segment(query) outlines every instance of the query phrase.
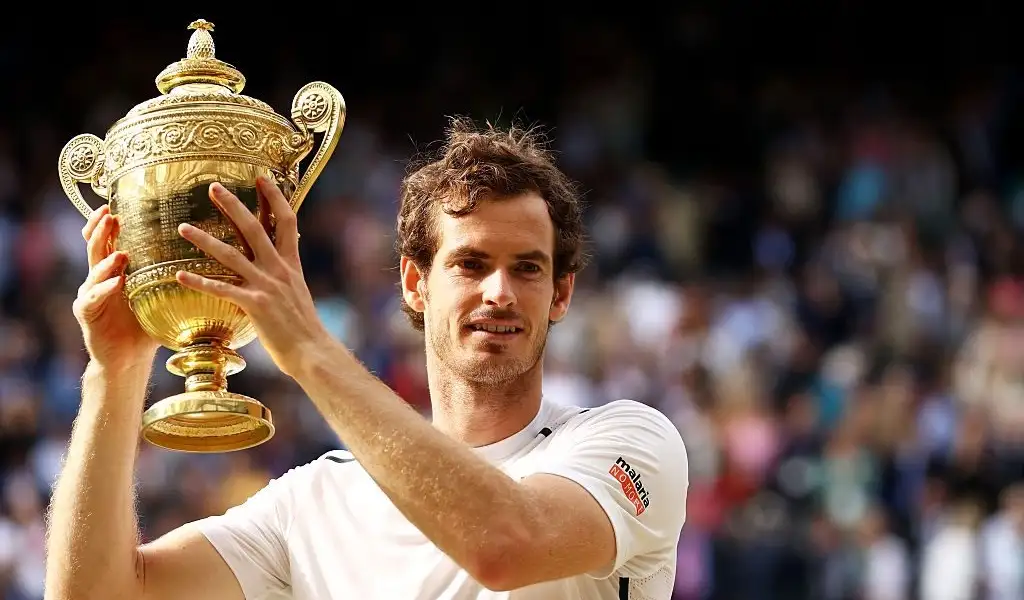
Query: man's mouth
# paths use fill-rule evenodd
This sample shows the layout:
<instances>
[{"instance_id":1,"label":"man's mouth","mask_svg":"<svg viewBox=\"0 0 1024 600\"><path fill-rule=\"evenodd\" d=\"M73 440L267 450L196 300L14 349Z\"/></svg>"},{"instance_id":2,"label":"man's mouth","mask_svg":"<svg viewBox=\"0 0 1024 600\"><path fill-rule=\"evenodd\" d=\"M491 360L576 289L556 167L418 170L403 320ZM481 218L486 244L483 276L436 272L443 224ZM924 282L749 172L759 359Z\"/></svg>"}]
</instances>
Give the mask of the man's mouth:
<instances>
[{"instance_id":1,"label":"man's mouth","mask_svg":"<svg viewBox=\"0 0 1024 600\"><path fill-rule=\"evenodd\" d=\"M483 332L495 334L514 334L523 331L522 328L509 325L474 324L468 326L470 330L478 332Z\"/></svg>"}]
</instances>

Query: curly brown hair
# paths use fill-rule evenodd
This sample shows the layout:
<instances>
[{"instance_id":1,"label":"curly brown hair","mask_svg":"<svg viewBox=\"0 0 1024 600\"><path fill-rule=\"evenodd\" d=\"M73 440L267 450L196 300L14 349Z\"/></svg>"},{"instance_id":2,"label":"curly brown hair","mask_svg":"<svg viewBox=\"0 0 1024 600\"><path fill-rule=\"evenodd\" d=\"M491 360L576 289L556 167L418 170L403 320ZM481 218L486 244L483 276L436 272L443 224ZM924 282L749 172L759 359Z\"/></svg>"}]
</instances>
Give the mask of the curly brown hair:
<instances>
[{"instance_id":1,"label":"curly brown hair","mask_svg":"<svg viewBox=\"0 0 1024 600\"><path fill-rule=\"evenodd\" d=\"M582 202L575 185L557 166L544 137L538 130L516 127L501 129L489 123L484 127L478 127L469 119L457 117L452 119L444 144L436 156L414 163L402 183L397 228L396 251L400 257L407 257L424 272L429 271L440 244L435 217L437 207L449 215L458 217L471 213L481 201L500 199L533 192L544 198L555 229L555 242L553 262L555 280L582 269L585 263ZM416 329L423 332L425 317L402 301L402 308Z\"/></svg>"}]
</instances>

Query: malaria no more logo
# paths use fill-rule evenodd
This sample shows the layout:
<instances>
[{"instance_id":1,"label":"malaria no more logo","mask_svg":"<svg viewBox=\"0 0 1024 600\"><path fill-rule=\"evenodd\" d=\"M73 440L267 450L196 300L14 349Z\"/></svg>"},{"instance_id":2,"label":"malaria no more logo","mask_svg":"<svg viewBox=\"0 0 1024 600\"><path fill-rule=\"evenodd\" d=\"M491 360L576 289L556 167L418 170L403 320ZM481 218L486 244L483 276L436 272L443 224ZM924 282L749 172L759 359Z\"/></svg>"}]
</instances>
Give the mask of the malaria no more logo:
<instances>
[{"instance_id":1,"label":"malaria no more logo","mask_svg":"<svg viewBox=\"0 0 1024 600\"><path fill-rule=\"evenodd\" d=\"M623 458L619 456L608 472L620 485L623 492L628 500L634 505L638 517L650 506L650 494L644 486L641 475Z\"/></svg>"}]
</instances>

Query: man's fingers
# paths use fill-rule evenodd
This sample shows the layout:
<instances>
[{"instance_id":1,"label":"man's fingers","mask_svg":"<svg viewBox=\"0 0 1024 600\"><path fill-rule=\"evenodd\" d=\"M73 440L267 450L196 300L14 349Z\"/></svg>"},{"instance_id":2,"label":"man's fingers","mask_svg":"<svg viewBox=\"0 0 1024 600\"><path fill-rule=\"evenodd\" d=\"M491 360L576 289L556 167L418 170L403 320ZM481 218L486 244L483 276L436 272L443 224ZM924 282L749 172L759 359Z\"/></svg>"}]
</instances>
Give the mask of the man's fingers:
<instances>
[{"instance_id":1,"label":"man's fingers","mask_svg":"<svg viewBox=\"0 0 1024 600\"><path fill-rule=\"evenodd\" d=\"M252 292L243 288L221 280L205 277L188 271L177 271L176 280L184 287L235 303L244 310L252 296Z\"/></svg>"},{"instance_id":2,"label":"man's fingers","mask_svg":"<svg viewBox=\"0 0 1024 600\"><path fill-rule=\"evenodd\" d=\"M82 232L83 238L87 241L90 239L93 232L105 215L109 214L109 205L105 204L92 212L85 226L83 227Z\"/></svg>"},{"instance_id":3,"label":"man's fingers","mask_svg":"<svg viewBox=\"0 0 1024 600\"><path fill-rule=\"evenodd\" d=\"M253 263L234 247L220 240L204 230L187 223L182 223L178 229L180 235L208 255L247 281L252 282L260 281L264 275Z\"/></svg>"},{"instance_id":4,"label":"man's fingers","mask_svg":"<svg viewBox=\"0 0 1024 600\"><path fill-rule=\"evenodd\" d=\"M118 276L101 281L92 287L88 292L87 297L93 303L101 303L116 293L119 289L124 279Z\"/></svg>"},{"instance_id":5,"label":"man's fingers","mask_svg":"<svg viewBox=\"0 0 1024 600\"><path fill-rule=\"evenodd\" d=\"M115 276L120 276L122 270L127 263L127 256L124 252L118 251L112 253L95 265L91 271L87 279L87 283L90 287Z\"/></svg>"},{"instance_id":6,"label":"man's fingers","mask_svg":"<svg viewBox=\"0 0 1024 600\"><path fill-rule=\"evenodd\" d=\"M120 292L123 282L123 278L119 277L116 277L104 280L88 289L85 293L75 300L73 307L75 313L80 319L88 320L95 316L98 312L108 300Z\"/></svg>"},{"instance_id":7,"label":"man's fingers","mask_svg":"<svg viewBox=\"0 0 1024 600\"><path fill-rule=\"evenodd\" d=\"M270 259L276 254L276 250L266 231L257 218L236 196L219 183L214 182L210 187L210 196L214 203L228 219L232 222L247 245L252 249L256 261Z\"/></svg>"},{"instance_id":8,"label":"man's fingers","mask_svg":"<svg viewBox=\"0 0 1024 600\"><path fill-rule=\"evenodd\" d=\"M110 236L114 225L113 217L108 214L101 217L98 225L89 237L87 247L89 267L91 268L108 256L110 250L109 245Z\"/></svg>"},{"instance_id":9,"label":"man's fingers","mask_svg":"<svg viewBox=\"0 0 1024 600\"><path fill-rule=\"evenodd\" d=\"M280 188L268 177L260 177L257 183L262 197L267 200L268 206L276 221L276 241L278 250L282 255L294 260L299 259L298 242L297 219L295 214Z\"/></svg>"}]
</instances>

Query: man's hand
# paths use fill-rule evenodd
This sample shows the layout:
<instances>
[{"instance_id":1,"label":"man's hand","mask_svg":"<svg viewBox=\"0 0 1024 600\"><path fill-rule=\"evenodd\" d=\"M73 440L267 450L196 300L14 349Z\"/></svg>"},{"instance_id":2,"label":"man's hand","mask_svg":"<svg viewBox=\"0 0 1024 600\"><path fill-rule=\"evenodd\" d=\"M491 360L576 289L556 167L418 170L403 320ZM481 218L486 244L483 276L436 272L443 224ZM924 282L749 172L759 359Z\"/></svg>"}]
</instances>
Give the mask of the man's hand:
<instances>
[{"instance_id":1,"label":"man's hand","mask_svg":"<svg viewBox=\"0 0 1024 600\"><path fill-rule=\"evenodd\" d=\"M85 344L91 359L104 367L116 370L132 366L141 362L151 363L159 344L143 331L129 307L124 294L124 270L128 263L128 255L122 251L112 251L119 229L118 221L110 214L109 206L103 205L92 214L81 233L87 242L89 274L79 289L77 298L73 304L73 311L82 329Z\"/></svg>"},{"instance_id":2,"label":"man's hand","mask_svg":"<svg viewBox=\"0 0 1024 600\"><path fill-rule=\"evenodd\" d=\"M217 182L210 186L210 199L237 228L255 256L251 261L235 248L191 224L182 224L178 231L183 237L242 278L241 286L214 280L181 270L177 275L178 282L187 287L234 303L248 315L257 331L259 338L279 368L286 374L294 377L306 348L315 348L318 341L330 337L317 314L312 296L305 282L299 258L297 220L295 215L280 189L269 179L261 177L257 183L258 194L276 219L276 245L255 215L233 194Z\"/></svg>"}]
</instances>

